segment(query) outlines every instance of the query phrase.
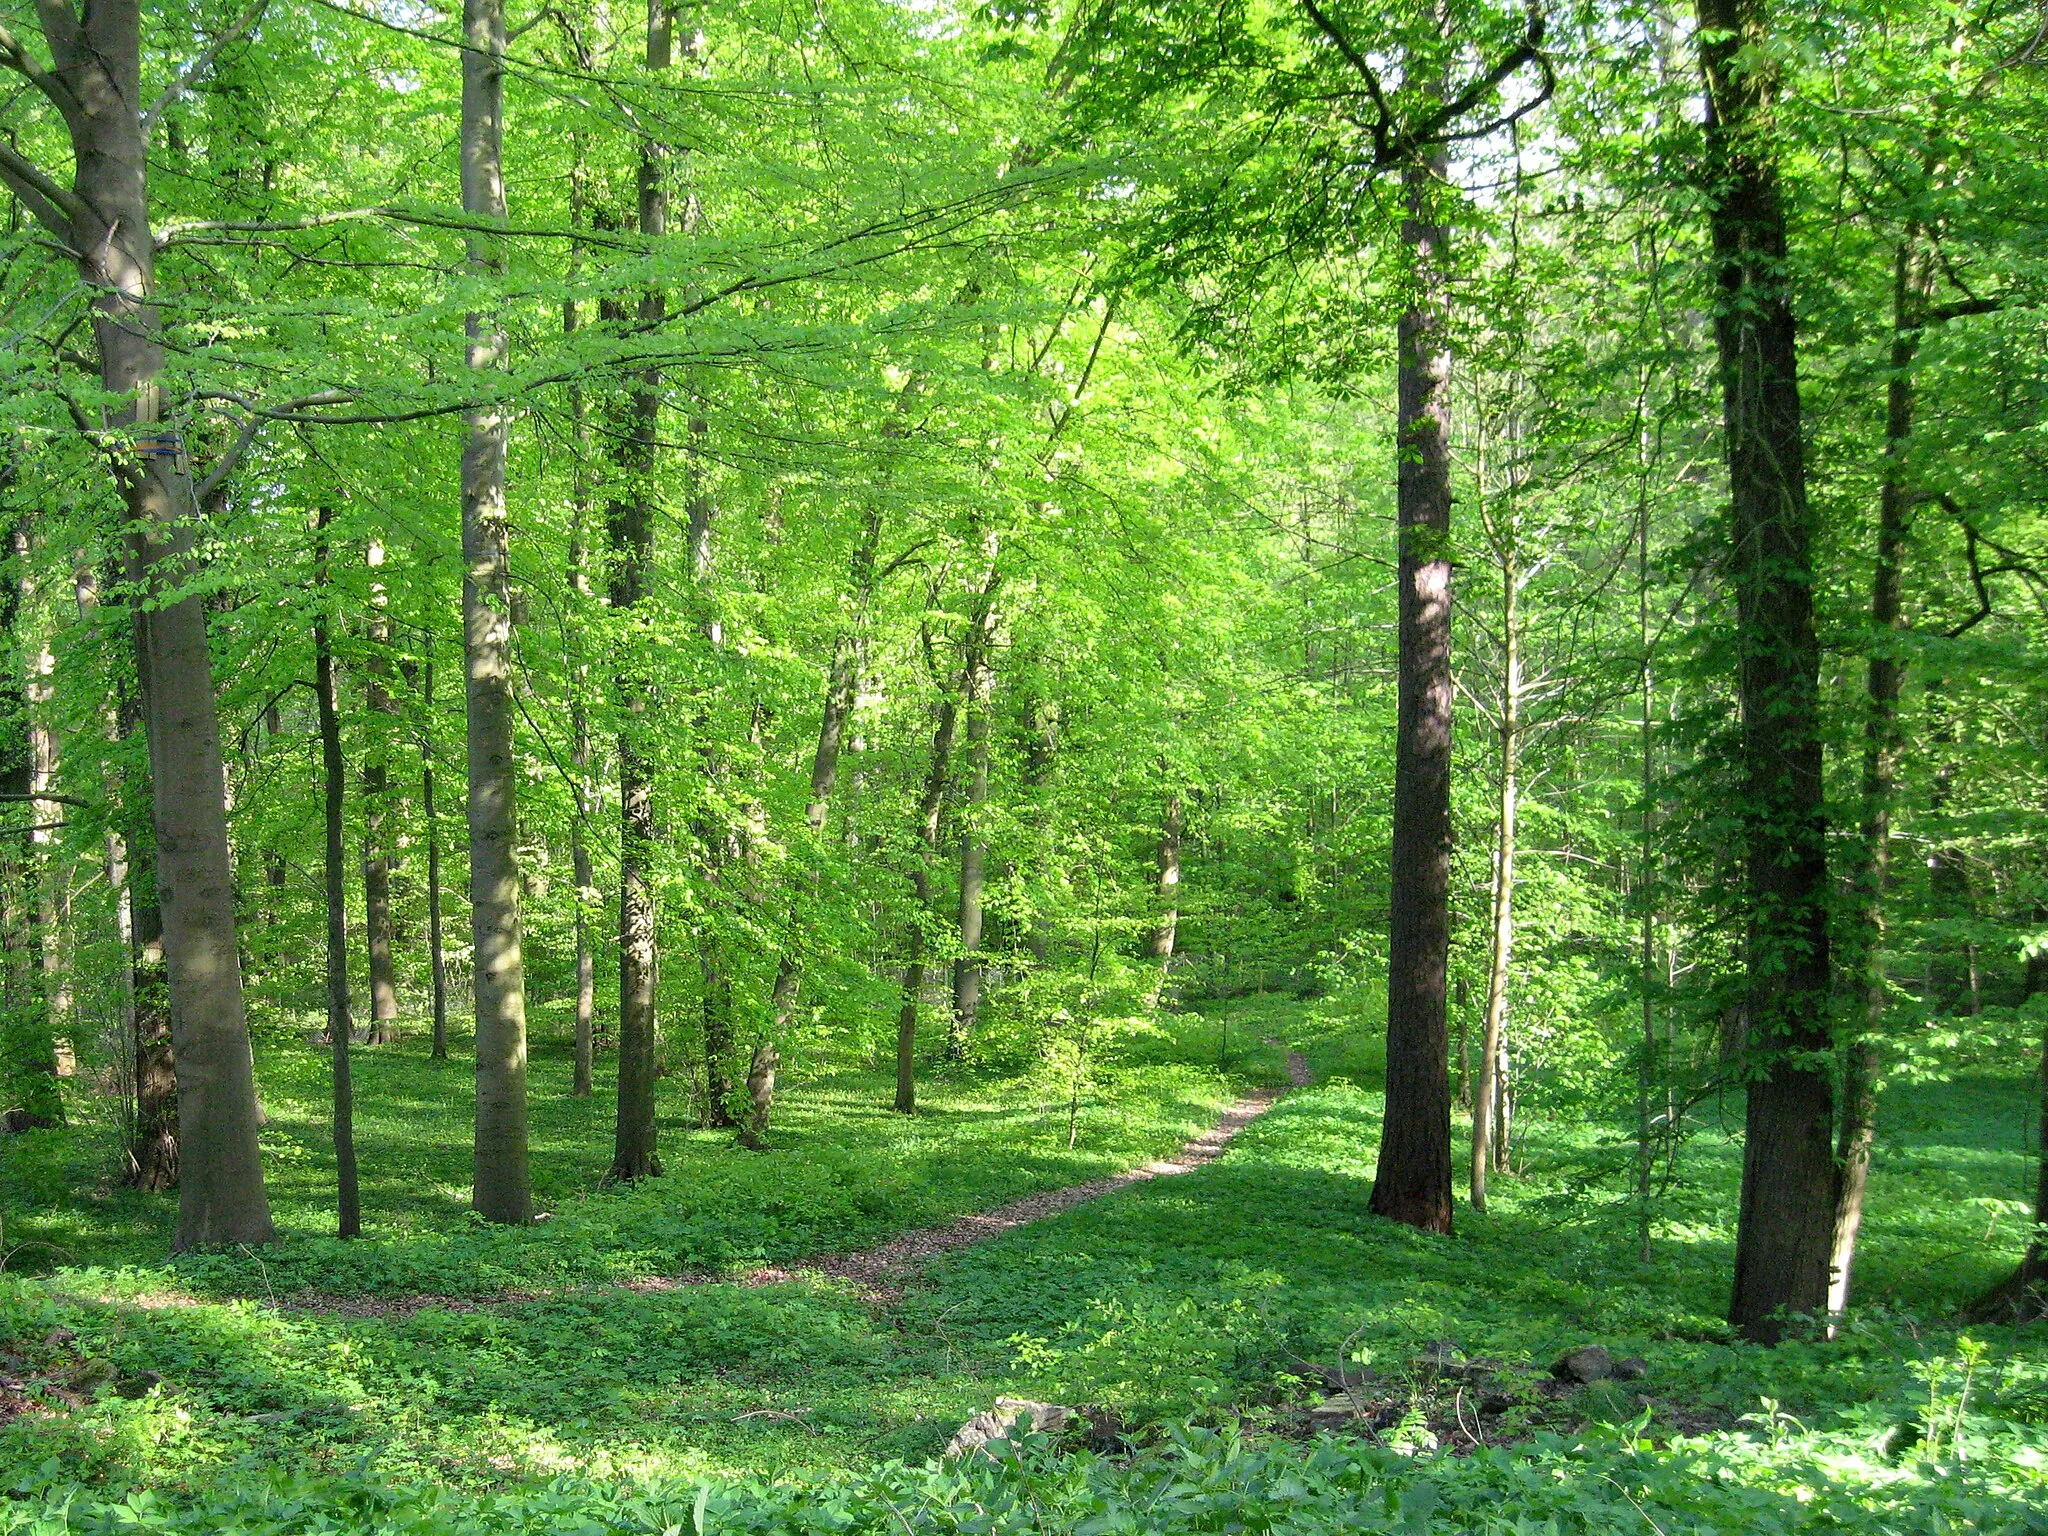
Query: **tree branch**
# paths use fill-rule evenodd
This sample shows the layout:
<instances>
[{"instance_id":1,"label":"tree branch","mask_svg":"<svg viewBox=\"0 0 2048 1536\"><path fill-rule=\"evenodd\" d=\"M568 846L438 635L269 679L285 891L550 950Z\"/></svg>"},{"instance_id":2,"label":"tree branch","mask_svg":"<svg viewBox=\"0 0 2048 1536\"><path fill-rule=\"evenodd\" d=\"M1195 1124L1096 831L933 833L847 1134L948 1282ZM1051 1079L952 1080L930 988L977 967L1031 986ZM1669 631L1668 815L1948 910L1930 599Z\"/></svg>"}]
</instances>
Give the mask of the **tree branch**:
<instances>
[{"instance_id":1,"label":"tree branch","mask_svg":"<svg viewBox=\"0 0 2048 1536\"><path fill-rule=\"evenodd\" d=\"M253 27L267 7L269 0L253 0L243 15L182 69L141 118L142 137L147 142L165 111L185 94L194 83L213 65L224 48L244 35Z\"/></svg>"},{"instance_id":2,"label":"tree branch","mask_svg":"<svg viewBox=\"0 0 2048 1536\"><path fill-rule=\"evenodd\" d=\"M47 72L13 33L0 24L0 62L23 76L65 116L67 123L74 123L82 111L77 99L65 84Z\"/></svg>"},{"instance_id":3,"label":"tree branch","mask_svg":"<svg viewBox=\"0 0 2048 1536\"><path fill-rule=\"evenodd\" d=\"M75 194L64 188L7 142L0 140L0 177L40 223L68 247L76 240L73 220L86 210Z\"/></svg>"}]
</instances>

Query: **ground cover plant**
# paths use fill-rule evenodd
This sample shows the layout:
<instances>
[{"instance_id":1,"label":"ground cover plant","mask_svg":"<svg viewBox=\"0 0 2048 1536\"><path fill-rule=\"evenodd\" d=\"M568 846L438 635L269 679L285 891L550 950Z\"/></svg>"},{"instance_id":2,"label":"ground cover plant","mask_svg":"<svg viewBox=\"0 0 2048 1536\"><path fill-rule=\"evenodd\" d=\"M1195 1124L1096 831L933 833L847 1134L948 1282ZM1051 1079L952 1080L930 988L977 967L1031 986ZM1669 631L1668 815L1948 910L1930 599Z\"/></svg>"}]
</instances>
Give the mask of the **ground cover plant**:
<instances>
[{"instance_id":1,"label":"ground cover plant","mask_svg":"<svg viewBox=\"0 0 2048 1536\"><path fill-rule=\"evenodd\" d=\"M877 1179L922 1170L929 1143L881 1136L833 1077L791 1092L791 1138L771 1154L729 1153L716 1142L657 1182L587 1198L632 1214L559 1231L584 1260L548 1267L533 1248L511 1295L412 1257L403 1221L373 1222L360 1244L317 1243L270 1270L218 1260L59 1270L0 1281L10 1419L0 1431L16 1529L662 1530L700 1518L719 1530L952 1529L963 1519L1027 1518L1047 1530L1168 1529L1604 1530L1633 1517L1669 1530L2028 1531L2048 1482L2048 1363L2034 1329L1958 1326L1947 1303L1996 1277L1999 1253L2025 1239L2025 1207L1993 1195L2024 1171L2025 1083L1994 1078L1912 1091L1877 1159L1865 1301L1835 1340L1746 1345L1721 1319L1739 1144L1708 1115L1659 1211L1652 1260L1639 1260L1630 1191L1604 1174L1598 1127L1544 1121L1526 1131L1526 1160L1485 1216L1447 1242L1376 1219L1365 1206L1380 1095L1347 1082L1298 1090L1241 1131L1218 1162L1128 1188L927 1263L898 1296L820 1274L780 1282L633 1286L662 1270L635 1230L715 1192L719 1158L765 1170L751 1190L817 1193L851 1147ZM1135 1156L1182 1132L1106 1092L1088 1107L1096 1151L1063 1165L1065 1125L1016 1082L965 1082L935 1103L1014 1108L984 1135L938 1130L956 1188L984 1201ZM1228 1089L1202 1066L1228 1022L1244 1033L1237 1087L1279 1075L1270 1034L1305 1010L1253 1000L1198 1016L1107 1081L1154 1105L1162 1074L1179 1074L1199 1122ZM1073 1446L1037 1436L995 1461L938 1462L951 1431L1004 1394L1090 1405L1102 1431ZM823 1252L961 1208L943 1193L767 1239ZM1559 1353L1591 1340L1648 1364L1642 1379L1563 1388L1547 1370ZM1334 1365L1390 1413L1338 1423L1312 1417Z\"/></svg>"}]
</instances>

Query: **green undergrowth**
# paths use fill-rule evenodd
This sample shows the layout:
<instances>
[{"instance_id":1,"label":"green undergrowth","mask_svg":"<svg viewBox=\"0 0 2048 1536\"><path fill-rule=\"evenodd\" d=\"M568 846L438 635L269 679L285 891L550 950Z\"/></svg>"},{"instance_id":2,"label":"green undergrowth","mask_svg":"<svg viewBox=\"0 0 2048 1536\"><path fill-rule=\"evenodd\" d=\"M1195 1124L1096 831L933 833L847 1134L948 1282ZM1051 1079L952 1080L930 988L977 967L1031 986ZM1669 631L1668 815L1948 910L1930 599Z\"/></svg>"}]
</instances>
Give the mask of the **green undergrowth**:
<instances>
[{"instance_id":1,"label":"green undergrowth","mask_svg":"<svg viewBox=\"0 0 2048 1536\"><path fill-rule=\"evenodd\" d=\"M740 1150L729 1131L699 1129L684 1078L664 1078L657 1107L666 1176L634 1189L606 1188L615 1093L603 1070L593 1096L570 1098L567 1052L546 1041L531 1062L531 1159L539 1224L522 1230L489 1227L468 1212L472 1070L462 1037L451 1061L432 1061L421 1037L355 1052L356 1130L365 1217L362 1241L333 1239L333 1159L328 1130L327 1055L281 1024L264 1032L257 1051L266 1169L281 1241L260 1251L191 1255L174 1262L175 1283L211 1295L283 1296L300 1290L469 1297L516 1289L732 1269L869 1245L899 1232L1162 1157L1215 1118L1243 1082L1281 1073L1274 1061L1244 1058L1228 1076L1175 1036L1140 1038L1091 1073L1068 1147L1068 1093L1044 1077L949 1071L923 1081L916 1117L892 1113L893 1076L844 1067L785 1087L766 1153ZM136 1269L159 1287L176 1200L125 1190L113 1176L116 1156L103 1129L88 1119L79 1128L13 1137L0 1150L0 1210L14 1270Z\"/></svg>"},{"instance_id":2,"label":"green undergrowth","mask_svg":"<svg viewBox=\"0 0 2048 1536\"><path fill-rule=\"evenodd\" d=\"M367 1316L275 1308L231 1265L212 1278L164 1265L0 1277L0 1377L37 1406L0 1427L0 1531L511 1532L1122 1532L1846 1533L2048 1533L2048 1333L1957 1326L1947 1316L2012 1261L2024 1234L2026 1084L1999 1079L1890 1093L1873 1177L1860 1309L1839 1341L1802 1337L1770 1351L1732 1341L1720 1320L1729 1263L1740 1105L1711 1107L1660 1194L1648 1263L1606 1127L1568 1119L1526 1121L1520 1170L1449 1239L1420 1236L1366 1214L1379 1102L1371 1089L1341 1080L1290 1096L1208 1167L1139 1185L930 1263L899 1303L878 1304L831 1280L630 1291L580 1282L649 1268L683 1250L661 1211L723 1211L734 1254L819 1247L1066 1178L1064 1115L1032 1104L1042 1082L954 1084L966 1132L865 1116L867 1078L810 1083L792 1097L780 1152L754 1159L683 1137L668 1176L629 1197L594 1194L519 1238L519 1280L557 1271L576 1283L512 1305ZM1226 1018L1210 1015L1134 1052L1085 1118L1076 1176L1175 1136L1232 1091L1213 1071ZM952 1429L1004 1392L1102 1406L1121 1427L1121 1449L1038 1446L1005 1463L935 1461ZM1369 1433L1312 1437L1303 1411L1323 1393L1312 1368L1342 1360L1406 1411ZM1239 1071L1269 1081L1307 1003L1227 1015ZM1565 1393L1542 1382L1556 1351L1590 1341L1646 1360L1645 1378ZM1510 1401L1483 1406L1416 1363L1445 1344L1495 1362ZM351 1246L424 1252L431 1233L391 1222L404 1236ZM476 1262L489 1235L457 1230L445 1261ZM767 1239L745 1226L749 1204L782 1209ZM1166 1111L1129 1102L1167 1085ZM439 1260L418 1270L452 1295ZM340 1290L331 1261L307 1273Z\"/></svg>"}]
</instances>

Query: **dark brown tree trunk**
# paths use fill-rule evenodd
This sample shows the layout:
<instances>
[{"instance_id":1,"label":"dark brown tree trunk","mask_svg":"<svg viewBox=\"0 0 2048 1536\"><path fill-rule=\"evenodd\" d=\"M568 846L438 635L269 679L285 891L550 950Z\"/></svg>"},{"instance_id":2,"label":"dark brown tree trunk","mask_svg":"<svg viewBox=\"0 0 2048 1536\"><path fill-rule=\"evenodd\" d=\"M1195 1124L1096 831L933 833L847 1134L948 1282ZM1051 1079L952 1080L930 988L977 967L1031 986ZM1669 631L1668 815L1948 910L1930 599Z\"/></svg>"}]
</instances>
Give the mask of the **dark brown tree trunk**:
<instances>
[{"instance_id":1,"label":"dark brown tree trunk","mask_svg":"<svg viewBox=\"0 0 2048 1536\"><path fill-rule=\"evenodd\" d=\"M1812 530L1804 474L1795 323L1788 287L1785 219L1768 137L1775 87L1762 0L1698 0L1706 84L1710 223L1721 291L1716 323L1730 480L1743 759L1749 1037L1745 1151L1731 1321L1754 1341L1777 1342L1787 1313L1819 1315L1827 1308L1836 1190L1828 1001L1830 978L1817 643L1813 614Z\"/></svg>"},{"instance_id":2,"label":"dark brown tree trunk","mask_svg":"<svg viewBox=\"0 0 2048 1536\"><path fill-rule=\"evenodd\" d=\"M489 1221L519 1225L531 1219L528 1149L526 1019L518 863L511 601L505 477L507 426L505 408L493 402L470 411L462 466L467 744L467 821L469 826L476 1054L475 1209ZM464 213L488 225L506 218L502 155L506 29L503 0L465 0L462 113L462 192ZM467 364L485 385L505 362L507 338L496 316L476 313L467 318ZM484 283L496 283L504 271L497 237L480 231L469 237L469 267Z\"/></svg>"},{"instance_id":3,"label":"dark brown tree trunk","mask_svg":"<svg viewBox=\"0 0 2048 1536\"><path fill-rule=\"evenodd\" d=\"M69 190L10 146L0 146L0 180L76 259L91 293L103 391L123 404L107 413L106 427L135 434L135 448L114 454L114 477L127 508L133 578L159 605L140 612L145 663L140 684L151 758L157 878L175 1033L184 1144L175 1248L270 1241L275 1235L262 1176L253 1067L242 988L220 748L204 610L198 596L175 596L198 563L189 518L194 490L177 436L163 432L161 310L156 298L147 177L149 116L141 111L141 15L138 0L97 0L80 15L58 0L37 7L55 67L32 81L65 122L75 167Z\"/></svg>"},{"instance_id":4,"label":"dark brown tree trunk","mask_svg":"<svg viewBox=\"0 0 2048 1536\"><path fill-rule=\"evenodd\" d=\"M1446 230L1429 208L1444 167L1434 160L1403 171L1407 213L1401 228L1417 294L1398 327L1399 684L1393 824L1385 1114L1370 1208L1374 1213L1430 1232L1449 1233L1453 1222L1447 1003L1450 862L1451 658L1450 472L1448 438L1450 356L1442 272Z\"/></svg>"},{"instance_id":5,"label":"dark brown tree trunk","mask_svg":"<svg viewBox=\"0 0 2048 1536\"><path fill-rule=\"evenodd\" d=\"M364 809L364 871L365 925L371 1005L370 1044L390 1044L397 1040L398 997L394 965L394 924L390 892L391 862L386 826L389 804L388 740L379 733L369 743L360 780ZM385 721L399 712L389 689L390 623L384 586L377 576L386 553L380 540L371 539L367 553L372 575L371 605L367 630L370 652L366 680L366 695L373 731L381 731Z\"/></svg>"},{"instance_id":6,"label":"dark brown tree trunk","mask_svg":"<svg viewBox=\"0 0 2048 1536\"><path fill-rule=\"evenodd\" d=\"M314 619L317 709L322 758L325 841L324 881L326 912L326 1008L332 1067L332 1137L336 1160L338 1236L349 1239L360 1234L360 1206L353 1129L353 1100L350 1052L352 1024L348 970L344 826L345 772L338 717L337 691L326 604L331 590L326 533L331 513L325 505L319 509L316 539L316 585L320 600Z\"/></svg>"},{"instance_id":7,"label":"dark brown tree trunk","mask_svg":"<svg viewBox=\"0 0 2048 1536\"><path fill-rule=\"evenodd\" d=\"M1912 506L1904 459L1912 432L1915 400L1912 374L1933 267L1916 240L1909 239L1899 249L1895 262L1894 311L1885 430L1885 454L1871 600L1872 652L1868 659L1859 858L1845 961L1861 995L1861 1026L1844 1048L1841 1112L1836 1144L1837 1173L1827 1309L1831 1317L1846 1309L1874 1137L1880 1063L1878 1039L1889 1004L1882 960L1895 781L1902 744L1898 718L1905 668L1895 638L1903 627L1903 567Z\"/></svg>"},{"instance_id":8,"label":"dark brown tree trunk","mask_svg":"<svg viewBox=\"0 0 2048 1536\"><path fill-rule=\"evenodd\" d=\"M619 1059L614 1157L608 1177L629 1182L661 1173L655 1124L659 1058L656 1006L657 918L651 866L655 834L651 770L640 739L646 727L647 685L640 656L621 656L614 682L626 716L618 742L621 822ZM629 618L641 601L654 564L653 480L662 388L660 371L649 367L637 376L628 406L628 421L615 455L623 486L608 502L608 536L612 555L608 597L613 608ZM668 211L661 148L650 139L641 140L638 221L643 239L666 235ZM672 19L664 0L647 0L645 64L650 71L664 71L671 62ZM657 324L666 310L663 292L652 288L642 295L639 308L643 324ZM629 629L624 644L637 652Z\"/></svg>"}]
</instances>

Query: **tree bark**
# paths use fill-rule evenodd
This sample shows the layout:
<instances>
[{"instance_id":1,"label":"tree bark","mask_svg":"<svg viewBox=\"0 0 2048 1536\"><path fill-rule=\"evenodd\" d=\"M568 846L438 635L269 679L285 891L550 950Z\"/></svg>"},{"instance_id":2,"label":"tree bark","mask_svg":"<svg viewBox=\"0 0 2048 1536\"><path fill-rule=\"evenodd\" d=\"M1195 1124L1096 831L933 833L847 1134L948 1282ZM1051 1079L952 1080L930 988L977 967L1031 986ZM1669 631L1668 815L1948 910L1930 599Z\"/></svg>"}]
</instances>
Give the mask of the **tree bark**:
<instances>
[{"instance_id":1,"label":"tree bark","mask_svg":"<svg viewBox=\"0 0 2048 1536\"><path fill-rule=\"evenodd\" d=\"M353 1129L353 1100L350 1052L352 1024L348 970L344 824L345 772L338 718L336 679L326 606L331 589L327 535L331 511L323 505L318 513L315 580L320 603L315 611L313 633L315 650L317 710L322 759L325 842L324 882L326 914L326 1009L331 1051L332 1107L332 1139L336 1159L338 1235L346 1239L360 1234L360 1206Z\"/></svg>"},{"instance_id":2,"label":"tree bark","mask_svg":"<svg viewBox=\"0 0 2048 1536\"><path fill-rule=\"evenodd\" d=\"M915 1058L917 1017L925 976L925 924L930 915L931 865L938 849L940 825L959 717L959 701L949 692L941 703L933 737L928 769L918 808L918 836L910 876L914 897L911 921L906 939L906 960L902 975L902 996L897 1032L895 1112L906 1114L916 1113Z\"/></svg>"},{"instance_id":3,"label":"tree bark","mask_svg":"<svg viewBox=\"0 0 2048 1536\"><path fill-rule=\"evenodd\" d=\"M597 802L592 773L593 744L587 695L590 671L579 646L570 679L571 756L576 802L571 828L571 859L576 888L575 929L576 953L576 985L571 1097L589 1097L593 1091L595 968L591 913L596 895L587 828ZM585 532L589 515L588 487L582 468L590 446L582 388L572 383L569 389L571 435L574 451L569 566L570 588L576 600L587 608L592 596ZM580 223L583 200L580 158L571 180L572 225ZM578 326L578 309L574 298L564 302L564 331L572 334Z\"/></svg>"},{"instance_id":4,"label":"tree bark","mask_svg":"<svg viewBox=\"0 0 2048 1536\"><path fill-rule=\"evenodd\" d=\"M1910 237L1900 248L1895 260L1894 317L1886 406L1885 453L1871 599L1873 647L1867 666L1861 828L1845 964L1860 992L1863 1020L1845 1046L1827 1308L1831 1318L1847 1308L1875 1129L1879 1068L1878 1036L1889 1004L1882 961L1893 802L1902 743L1898 717L1905 664L1894 648L1903 624L1903 565L1912 508L1904 458L1912 431L1915 403L1912 373L1934 269L1927 253Z\"/></svg>"},{"instance_id":5,"label":"tree bark","mask_svg":"<svg viewBox=\"0 0 2048 1536\"><path fill-rule=\"evenodd\" d=\"M420 739L422 762L422 809L427 841L428 934L432 992L431 1060L448 1060L447 1019L447 972L443 930L441 849L432 737L434 667L430 656L423 664L423 690L422 705L429 723L423 728Z\"/></svg>"},{"instance_id":6,"label":"tree bark","mask_svg":"<svg viewBox=\"0 0 2048 1536\"><path fill-rule=\"evenodd\" d=\"M1836 1186L1827 1004L1830 979L1817 642L1813 614L1812 528L1806 493L1797 373L1797 334L1787 281L1786 224L1768 138L1775 90L1762 0L1698 0L1706 85L1710 222L1721 292L1716 321L1731 496L1744 784L1749 1049L1745 1152L1731 1320L1748 1338L1769 1343L1782 1338L1786 1313L1821 1314L1827 1305Z\"/></svg>"},{"instance_id":7,"label":"tree bark","mask_svg":"<svg viewBox=\"0 0 2048 1536\"><path fill-rule=\"evenodd\" d=\"M1429 209L1444 167L1439 155L1402 173L1407 212L1401 227L1417 295L1398 326L1399 685L1393 825L1385 1113L1370 1208L1374 1213L1428 1231L1448 1233L1453 1225L1447 1003L1450 859L1450 767L1452 706L1449 537L1451 502L1448 433L1450 356L1441 263L1448 232Z\"/></svg>"},{"instance_id":8,"label":"tree bark","mask_svg":"<svg viewBox=\"0 0 2048 1536\"><path fill-rule=\"evenodd\" d=\"M511 605L505 478L507 427L505 409L494 401L471 410L462 467L467 744L467 819L469 827L476 1049L475 1209L489 1221L518 1224L532 1218L528 1158L526 1018L516 837L516 769L512 688ZM505 24L503 0L464 0L462 123L463 212L480 221L501 223L506 215L502 161ZM467 319L467 364L482 384L503 364L508 342L496 317L473 312ZM468 239L471 271L488 283L503 276L497 236L479 232Z\"/></svg>"},{"instance_id":9,"label":"tree bark","mask_svg":"<svg viewBox=\"0 0 2048 1536\"><path fill-rule=\"evenodd\" d=\"M370 1044L395 1043L399 1009L394 963L394 925L390 892L391 860L386 826L389 794L388 743L380 733L370 742L360 779L364 811L364 861L365 926L371 1005ZM382 541L372 536L367 549L367 562L372 572L371 601L367 630L370 652L366 673L366 696L374 730L381 729L382 720L398 714L390 689L388 596L378 575L386 555Z\"/></svg>"},{"instance_id":10,"label":"tree bark","mask_svg":"<svg viewBox=\"0 0 2048 1536\"><path fill-rule=\"evenodd\" d=\"M657 1144L658 1021L656 1012L657 916L651 866L655 834L651 769L640 740L647 712L647 685L638 654L622 658L614 680L625 716L618 745L621 812L620 859L619 1059L614 1157L608 1177L626 1183L661 1173ZM609 583L610 606L630 620L654 569L654 472L662 386L660 371L649 367L636 377L615 459L624 484L608 503L608 535L612 558ZM667 234L668 207L661 148L650 138L641 139L638 176L638 225L644 239ZM672 19L664 0L647 0L645 64L650 72L665 70L671 62ZM647 324L658 323L665 311L665 295L652 287L640 296L640 319ZM637 651L627 631L626 645Z\"/></svg>"},{"instance_id":11,"label":"tree bark","mask_svg":"<svg viewBox=\"0 0 2048 1536\"><path fill-rule=\"evenodd\" d=\"M50 946L43 896L41 833L0 840L0 964L0 1067L7 1095L5 1123L11 1129L51 1128L65 1121L53 1037L54 1017L45 969ZM7 539L16 570L0 595L0 636L10 641L0 695L0 788L30 814L30 826L39 826L48 803L30 797L47 788L37 740L36 674L29 536L25 516Z\"/></svg>"},{"instance_id":12,"label":"tree bark","mask_svg":"<svg viewBox=\"0 0 2048 1536\"><path fill-rule=\"evenodd\" d=\"M986 841L978 822L988 800L990 719L993 678L992 656L997 618L995 599L1000 580L995 567L997 548L993 534L985 540L988 563L982 594L970 623L965 661L965 711L966 801L961 832L957 924L961 952L953 967L953 1009L947 1054L954 1060L963 1059L979 1014L983 968L978 952L983 938Z\"/></svg>"},{"instance_id":13,"label":"tree bark","mask_svg":"<svg viewBox=\"0 0 2048 1536\"><path fill-rule=\"evenodd\" d=\"M108 880L124 903L130 971L127 992L135 1103L129 1150L129 1182L137 1189L155 1192L175 1188L178 1181L178 1089L161 914L156 901L148 853L152 836L147 808L152 798L145 760L137 774L119 787L122 830L108 833ZM124 740L143 727L139 688L122 687L116 696L115 731ZM141 660L143 640L137 614L129 626L138 667Z\"/></svg>"},{"instance_id":14,"label":"tree bark","mask_svg":"<svg viewBox=\"0 0 2048 1536\"><path fill-rule=\"evenodd\" d=\"M1179 790L1173 789L1168 793L1156 848L1157 889L1159 905L1158 919L1147 938L1146 956L1158 966L1151 999L1155 1006L1164 991L1176 946L1178 914L1177 901L1181 878L1181 862L1183 827L1183 802Z\"/></svg>"},{"instance_id":15,"label":"tree bark","mask_svg":"<svg viewBox=\"0 0 2048 1536\"><path fill-rule=\"evenodd\" d=\"M1481 1053L1474 1105L1470 1176L1470 1203L1475 1211L1485 1212L1488 1175L1494 1164L1496 1107L1511 972L1520 780L1522 657L1519 606L1520 569L1511 538L1501 558L1503 605L1503 683L1497 748L1499 779L1489 961Z\"/></svg>"},{"instance_id":16,"label":"tree bark","mask_svg":"<svg viewBox=\"0 0 2048 1536\"><path fill-rule=\"evenodd\" d=\"M98 0L79 15L61 0L38 6L54 68L32 81L64 120L75 168L68 191L10 147L0 159L0 179L77 260L92 302L103 391L124 403L107 415L107 428L134 435L134 446L109 445L108 461L128 514L131 575L157 606L139 611L145 660L140 685L152 766L154 831L184 1139L175 1250L210 1244L268 1242L274 1235L261 1169L254 1074L241 980L221 759L204 610L198 597L175 595L197 564L193 531L183 515L195 498L177 434L162 431L162 321L156 295L141 84L141 18L139 0Z\"/></svg>"}]
</instances>

